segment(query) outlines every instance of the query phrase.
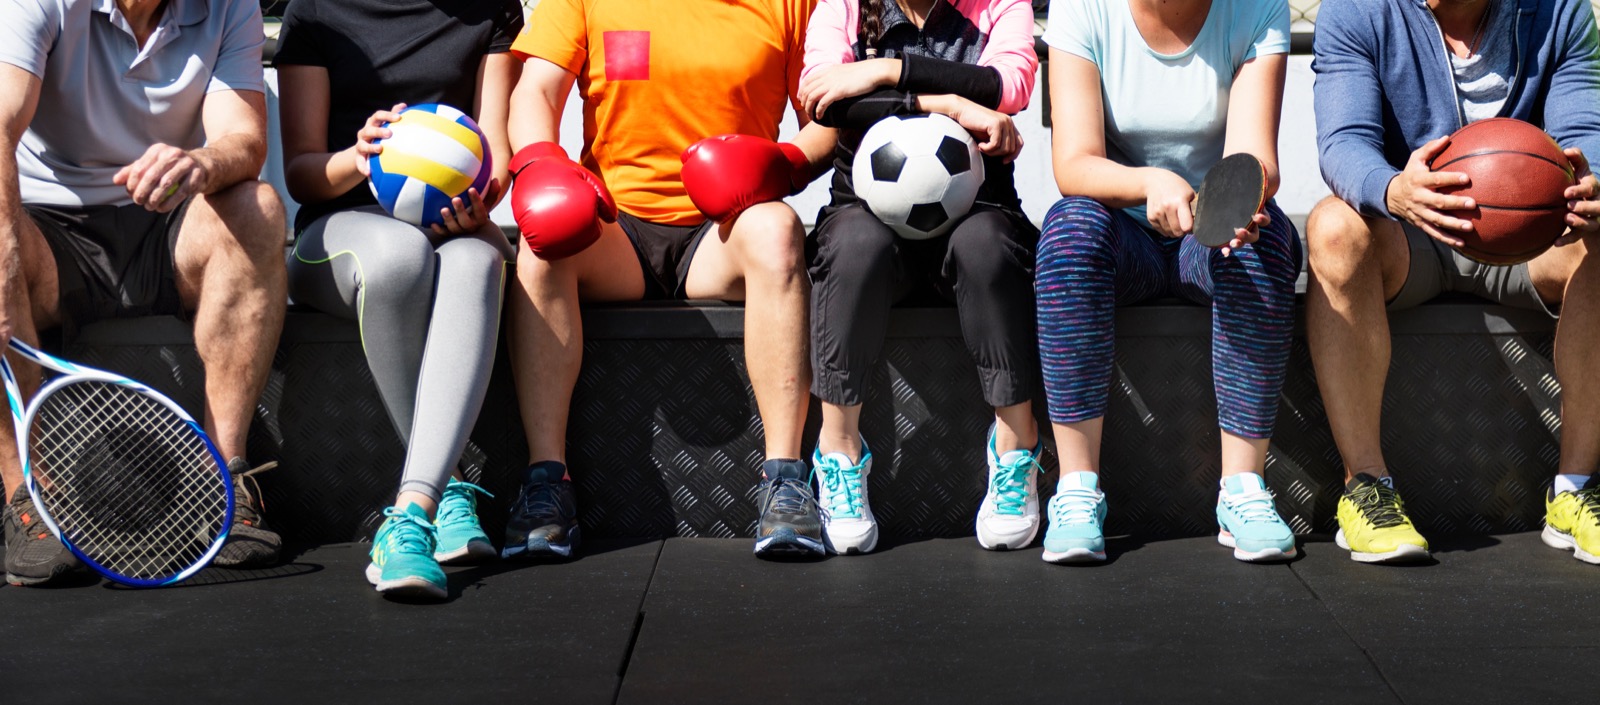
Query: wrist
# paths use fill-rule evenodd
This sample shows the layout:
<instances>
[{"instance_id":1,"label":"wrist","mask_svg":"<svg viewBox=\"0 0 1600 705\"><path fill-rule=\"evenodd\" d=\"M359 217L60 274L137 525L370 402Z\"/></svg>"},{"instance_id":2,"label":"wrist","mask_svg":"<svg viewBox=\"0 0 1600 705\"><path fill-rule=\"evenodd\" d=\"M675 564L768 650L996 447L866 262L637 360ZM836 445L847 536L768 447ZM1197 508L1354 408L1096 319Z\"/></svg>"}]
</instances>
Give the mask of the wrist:
<instances>
[{"instance_id":1,"label":"wrist","mask_svg":"<svg viewBox=\"0 0 1600 705\"><path fill-rule=\"evenodd\" d=\"M899 59L874 59L881 63L882 69L876 81L877 86L881 88L891 88L899 86L903 70L903 62Z\"/></svg>"}]
</instances>

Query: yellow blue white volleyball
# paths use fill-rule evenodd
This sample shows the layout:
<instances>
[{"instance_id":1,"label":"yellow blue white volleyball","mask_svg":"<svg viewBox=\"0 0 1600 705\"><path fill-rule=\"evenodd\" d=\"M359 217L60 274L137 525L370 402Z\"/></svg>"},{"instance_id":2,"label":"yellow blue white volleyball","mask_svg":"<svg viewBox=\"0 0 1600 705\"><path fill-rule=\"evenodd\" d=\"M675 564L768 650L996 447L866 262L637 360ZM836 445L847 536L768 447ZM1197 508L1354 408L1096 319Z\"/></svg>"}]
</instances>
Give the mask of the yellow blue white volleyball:
<instances>
[{"instance_id":1,"label":"yellow blue white volleyball","mask_svg":"<svg viewBox=\"0 0 1600 705\"><path fill-rule=\"evenodd\" d=\"M382 152L369 158L369 184L379 204L397 219L424 227L442 222L441 209L449 208L453 197L464 196L471 187L483 194L492 172L491 157L486 139L474 121L460 110L443 104L422 104L403 109L398 120L385 124L392 136L374 142L382 146Z\"/></svg>"}]
</instances>

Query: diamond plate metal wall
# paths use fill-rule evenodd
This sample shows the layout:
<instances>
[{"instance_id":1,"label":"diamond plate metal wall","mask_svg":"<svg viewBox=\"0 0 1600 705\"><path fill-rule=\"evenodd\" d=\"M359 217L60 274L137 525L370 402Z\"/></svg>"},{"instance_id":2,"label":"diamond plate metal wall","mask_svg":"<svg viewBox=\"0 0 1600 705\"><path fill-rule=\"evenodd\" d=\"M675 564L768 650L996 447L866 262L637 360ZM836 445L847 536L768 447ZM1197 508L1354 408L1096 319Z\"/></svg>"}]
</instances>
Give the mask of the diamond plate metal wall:
<instances>
[{"instance_id":1,"label":"diamond plate metal wall","mask_svg":"<svg viewBox=\"0 0 1600 705\"><path fill-rule=\"evenodd\" d=\"M591 311L585 362L575 400L568 446L586 531L591 536L747 536L753 532L762 429L745 376L737 308ZM1557 464L1559 391L1550 362L1552 344L1549 323L1478 305L1431 307L1395 319L1394 362L1385 402L1385 449L1421 529L1443 533L1521 531L1539 527L1542 493ZM369 538L397 483L404 452L377 397L353 327L318 314L292 314L251 431L251 461L280 460L281 468L262 477L270 520L293 542L322 542ZM1102 479L1110 498L1109 532L1155 538L1212 533L1219 451L1205 310L1182 306L1154 306L1120 312L1117 367L1107 420ZM985 481L983 443L989 419L951 311L911 310L899 315L882 360L872 374L862 426L876 457L869 490L884 533L891 536L968 536ZM1331 532L1342 476L1303 339L1297 339L1267 472L1284 515L1298 532ZM76 359L142 379L198 411L203 385L199 361L183 326L173 319L141 319L91 327L67 352ZM497 537L527 451L504 353L462 464L465 475L497 495L482 504L486 528ZM1045 488L1054 487L1054 458L1047 453ZM816 407L806 439L815 439Z\"/></svg>"}]
</instances>

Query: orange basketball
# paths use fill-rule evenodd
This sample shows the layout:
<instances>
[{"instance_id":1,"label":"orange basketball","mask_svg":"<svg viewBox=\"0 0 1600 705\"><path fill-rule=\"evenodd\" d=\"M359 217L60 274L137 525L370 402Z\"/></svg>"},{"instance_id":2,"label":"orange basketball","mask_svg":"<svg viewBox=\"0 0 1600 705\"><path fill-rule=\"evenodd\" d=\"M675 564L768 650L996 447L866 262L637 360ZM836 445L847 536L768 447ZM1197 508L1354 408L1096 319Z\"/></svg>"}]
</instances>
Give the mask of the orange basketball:
<instances>
[{"instance_id":1,"label":"orange basketball","mask_svg":"<svg viewBox=\"0 0 1600 705\"><path fill-rule=\"evenodd\" d=\"M1533 124L1510 118L1492 118L1471 123L1453 134L1445 149L1430 162L1430 170L1466 173L1472 181L1465 187L1439 189L1443 192L1472 197L1478 207L1469 211L1456 211L1449 214L1470 221L1475 228L1471 233L1451 232L1465 244L1457 250L1466 257L1485 264L1506 265L1529 261L1545 251L1565 232L1566 199L1563 191L1574 183L1574 169L1554 139Z\"/></svg>"}]
</instances>

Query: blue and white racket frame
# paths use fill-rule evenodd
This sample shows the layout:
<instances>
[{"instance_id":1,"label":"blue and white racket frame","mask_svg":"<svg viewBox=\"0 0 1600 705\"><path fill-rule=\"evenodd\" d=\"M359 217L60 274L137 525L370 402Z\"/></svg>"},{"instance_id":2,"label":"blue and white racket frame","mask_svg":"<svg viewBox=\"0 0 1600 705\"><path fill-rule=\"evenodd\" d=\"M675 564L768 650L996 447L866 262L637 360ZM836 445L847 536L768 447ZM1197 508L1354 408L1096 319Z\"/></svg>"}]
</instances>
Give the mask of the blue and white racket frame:
<instances>
[{"instance_id":1,"label":"blue and white racket frame","mask_svg":"<svg viewBox=\"0 0 1600 705\"><path fill-rule=\"evenodd\" d=\"M14 424L19 458L26 487L40 517L51 531L73 555L96 572L117 583L144 588L168 586L182 581L208 566L226 542L232 526L235 504L232 478L226 464L211 438L188 412L165 395L139 382L108 371L76 364L41 351L13 337L9 341L11 350L33 363L60 373L39 388L32 400L44 399L57 388L80 381L96 381L129 388L163 405L195 430L214 460L225 490L226 502L222 528L207 550L196 562L171 576L157 579L135 578L113 571L81 551L60 529L40 498L38 484L29 457L28 431L39 408L38 404L24 404L10 361L0 353L0 367Z\"/></svg>"}]
</instances>

